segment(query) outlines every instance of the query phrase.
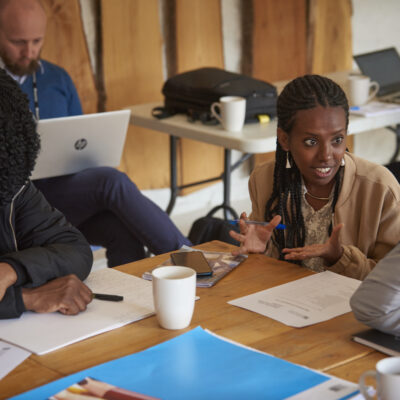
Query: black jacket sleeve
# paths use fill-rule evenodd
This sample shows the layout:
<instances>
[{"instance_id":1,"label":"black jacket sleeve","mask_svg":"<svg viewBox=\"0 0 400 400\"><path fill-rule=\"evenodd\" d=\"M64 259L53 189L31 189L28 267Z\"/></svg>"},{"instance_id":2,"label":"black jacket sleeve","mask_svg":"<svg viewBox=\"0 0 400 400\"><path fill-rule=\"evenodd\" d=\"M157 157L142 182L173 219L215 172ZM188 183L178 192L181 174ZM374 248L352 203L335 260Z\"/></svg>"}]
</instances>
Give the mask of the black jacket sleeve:
<instances>
[{"instance_id":1,"label":"black jacket sleeve","mask_svg":"<svg viewBox=\"0 0 400 400\"><path fill-rule=\"evenodd\" d=\"M70 224L66 220L62 213L51 207L40 191L31 182L30 181L14 201L12 217L17 246L17 250L0 256L0 262L6 262L13 266L18 276L16 284L8 289L4 298L0 303L0 318L7 318L18 317L24 310L21 294L21 287L37 287L53 279L70 274L74 274L82 280L86 278L90 272L93 260L92 252L89 245L81 233Z\"/></svg>"}]
</instances>

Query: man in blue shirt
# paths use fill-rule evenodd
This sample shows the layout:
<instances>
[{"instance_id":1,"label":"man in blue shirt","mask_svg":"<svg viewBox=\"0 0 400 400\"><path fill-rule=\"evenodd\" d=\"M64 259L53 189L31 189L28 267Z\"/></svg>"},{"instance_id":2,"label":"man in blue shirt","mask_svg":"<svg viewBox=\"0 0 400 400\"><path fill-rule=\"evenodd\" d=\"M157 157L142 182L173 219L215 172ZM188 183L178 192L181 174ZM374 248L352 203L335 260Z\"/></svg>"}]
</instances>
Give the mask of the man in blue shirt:
<instances>
[{"instance_id":1,"label":"man in blue shirt","mask_svg":"<svg viewBox=\"0 0 400 400\"><path fill-rule=\"evenodd\" d=\"M75 174L45 179L35 180L35 184L44 194L50 203L65 214L68 220L80 230L91 244L105 246L108 263L110 267L134 261L145 257L145 246L153 253L158 254L178 249L184 244L191 245L190 241L182 235L169 218L159 207L144 196L127 176L114 168L99 167L87 169ZM43 44L46 28L46 15L39 0L0 0L0 64L20 85L23 91L28 95L31 109L36 119L70 116L82 113L79 97L71 79L64 69L40 59L40 52Z\"/></svg>"}]
</instances>

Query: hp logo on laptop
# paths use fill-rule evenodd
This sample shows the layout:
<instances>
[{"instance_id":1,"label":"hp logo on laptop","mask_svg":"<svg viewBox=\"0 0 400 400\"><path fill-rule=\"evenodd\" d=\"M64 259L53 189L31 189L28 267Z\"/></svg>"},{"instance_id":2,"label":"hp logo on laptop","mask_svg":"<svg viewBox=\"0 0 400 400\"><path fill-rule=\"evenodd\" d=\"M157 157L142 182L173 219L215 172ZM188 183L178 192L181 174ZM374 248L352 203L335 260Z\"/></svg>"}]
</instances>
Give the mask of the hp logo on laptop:
<instances>
[{"instance_id":1,"label":"hp logo on laptop","mask_svg":"<svg viewBox=\"0 0 400 400\"><path fill-rule=\"evenodd\" d=\"M75 143L74 146L76 150L83 150L87 145L87 140L83 138L82 139L78 139Z\"/></svg>"}]
</instances>

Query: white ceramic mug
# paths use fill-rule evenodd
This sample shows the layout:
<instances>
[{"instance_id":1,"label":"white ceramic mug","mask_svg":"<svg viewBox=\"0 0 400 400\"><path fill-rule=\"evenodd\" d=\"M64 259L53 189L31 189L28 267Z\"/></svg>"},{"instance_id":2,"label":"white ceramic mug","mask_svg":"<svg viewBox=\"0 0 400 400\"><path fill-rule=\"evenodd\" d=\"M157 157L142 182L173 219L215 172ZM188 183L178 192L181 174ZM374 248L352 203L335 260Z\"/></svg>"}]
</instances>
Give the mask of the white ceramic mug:
<instances>
[{"instance_id":1,"label":"white ceramic mug","mask_svg":"<svg viewBox=\"0 0 400 400\"><path fill-rule=\"evenodd\" d=\"M379 85L376 81L371 81L368 76L360 75L351 75L348 77L347 84L348 99L351 106L360 106L368 102L376 95L379 90Z\"/></svg>"},{"instance_id":2,"label":"white ceramic mug","mask_svg":"<svg viewBox=\"0 0 400 400\"><path fill-rule=\"evenodd\" d=\"M245 119L246 107L246 99L242 97L236 96L224 96L219 99L219 102L214 102L211 106L211 112L214 117L219 120L225 130L233 132L240 132L243 127ZM219 112L216 110L219 109Z\"/></svg>"},{"instance_id":3,"label":"white ceramic mug","mask_svg":"<svg viewBox=\"0 0 400 400\"><path fill-rule=\"evenodd\" d=\"M370 370L363 373L360 378L359 382L360 390L366 400L372 400L373 398L368 394L365 382L367 377L372 377L376 379L377 395L378 400L400 400L400 357L390 357L379 361L376 365L376 370Z\"/></svg>"},{"instance_id":4,"label":"white ceramic mug","mask_svg":"<svg viewBox=\"0 0 400 400\"><path fill-rule=\"evenodd\" d=\"M191 268L180 266L166 266L157 268L152 271L152 277L153 297L156 314L160 326L166 329L182 329L187 327L191 321L194 309L196 286L196 272Z\"/></svg>"}]
</instances>

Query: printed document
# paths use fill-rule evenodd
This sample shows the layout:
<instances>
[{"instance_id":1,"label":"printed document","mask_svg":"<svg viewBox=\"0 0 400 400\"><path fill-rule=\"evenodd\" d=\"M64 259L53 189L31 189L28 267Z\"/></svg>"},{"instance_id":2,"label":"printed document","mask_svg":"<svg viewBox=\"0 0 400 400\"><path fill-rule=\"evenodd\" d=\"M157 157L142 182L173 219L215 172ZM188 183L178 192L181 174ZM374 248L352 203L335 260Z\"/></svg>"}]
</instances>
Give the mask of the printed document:
<instances>
[{"instance_id":1,"label":"printed document","mask_svg":"<svg viewBox=\"0 0 400 400\"><path fill-rule=\"evenodd\" d=\"M302 327L328 320L337 316L351 311L349 301L351 296L361 283L361 281L328 271L324 271L307 277L230 301L230 304L253 311L293 327Z\"/></svg>"},{"instance_id":2,"label":"printed document","mask_svg":"<svg viewBox=\"0 0 400 400\"><path fill-rule=\"evenodd\" d=\"M152 294L152 283L145 280L110 268L104 268L91 273L84 283L94 292L124 296L124 301L118 302L106 301L94 299L87 307L85 311L73 316L68 316L57 312L53 313L41 314L26 311L20 318L0 321L0 338L40 355L92 336L108 331L147 317L154 314L154 308Z\"/></svg>"}]
</instances>

